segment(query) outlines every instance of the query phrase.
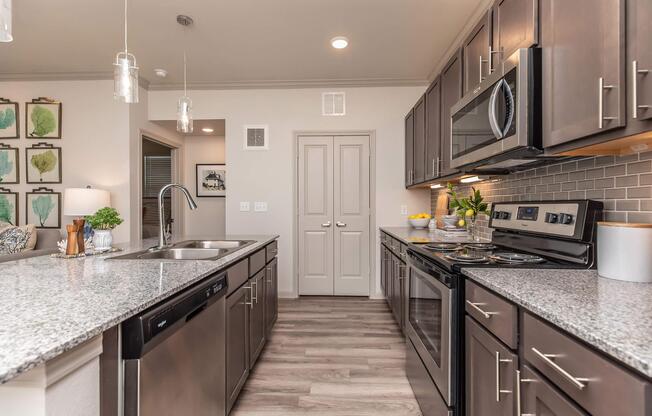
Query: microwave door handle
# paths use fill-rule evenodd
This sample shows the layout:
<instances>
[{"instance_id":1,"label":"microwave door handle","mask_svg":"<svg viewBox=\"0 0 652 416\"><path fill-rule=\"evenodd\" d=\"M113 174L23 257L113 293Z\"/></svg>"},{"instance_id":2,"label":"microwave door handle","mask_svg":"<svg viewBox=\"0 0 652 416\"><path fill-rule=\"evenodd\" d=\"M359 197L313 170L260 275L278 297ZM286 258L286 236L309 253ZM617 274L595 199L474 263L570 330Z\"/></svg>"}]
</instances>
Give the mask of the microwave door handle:
<instances>
[{"instance_id":1,"label":"microwave door handle","mask_svg":"<svg viewBox=\"0 0 652 416\"><path fill-rule=\"evenodd\" d=\"M504 80L500 80L494 87L490 97L488 111L488 115L490 126L492 130L496 139L503 139L503 134L502 129L499 127L497 119L496 108L497 97L502 87Z\"/></svg>"},{"instance_id":2,"label":"microwave door handle","mask_svg":"<svg viewBox=\"0 0 652 416\"><path fill-rule=\"evenodd\" d=\"M501 83L504 83L505 93L506 91L506 96L508 104L508 108L507 121L502 137L506 137L511 127L514 120L515 108L515 104L514 95L508 83L503 79Z\"/></svg>"}]
</instances>

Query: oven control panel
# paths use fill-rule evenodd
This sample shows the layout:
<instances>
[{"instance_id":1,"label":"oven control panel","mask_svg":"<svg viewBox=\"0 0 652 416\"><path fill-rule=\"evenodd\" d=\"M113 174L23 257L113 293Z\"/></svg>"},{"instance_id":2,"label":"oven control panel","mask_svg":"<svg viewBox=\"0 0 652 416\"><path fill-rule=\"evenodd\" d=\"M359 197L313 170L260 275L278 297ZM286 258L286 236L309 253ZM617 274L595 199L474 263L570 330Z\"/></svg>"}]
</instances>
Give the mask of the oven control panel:
<instances>
[{"instance_id":1,"label":"oven control panel","mask_svg":"<svg viewBox=\"0 0 652 416\"><path fill-rule=\"evenodd\" d=\"M582 209L581 202L559 201L529 203L525 202L494 203L489 226L496 229L504 229L553 235L564 237L571 237L575 236L579 227L583 227L583 224L578 224L578 219Z\"/></svg>"}]
</instances>

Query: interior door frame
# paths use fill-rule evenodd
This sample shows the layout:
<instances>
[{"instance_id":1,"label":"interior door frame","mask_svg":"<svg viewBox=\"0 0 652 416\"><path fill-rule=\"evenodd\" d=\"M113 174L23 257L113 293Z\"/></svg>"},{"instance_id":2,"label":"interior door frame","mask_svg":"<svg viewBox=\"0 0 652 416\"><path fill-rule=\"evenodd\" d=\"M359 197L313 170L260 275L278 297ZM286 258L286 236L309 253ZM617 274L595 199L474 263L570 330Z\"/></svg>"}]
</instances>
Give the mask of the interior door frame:
<instances>
[{"instance_id":1,"label":"interior door frame","mask_svg":"<svg viewBox=\"0 0 652 416\"><path fill-rule=\"evenodd\" d=\"M293 210L292 233L293 237L292 246L293 259L292 266L292 274L293 288L291 294L281 294L285 297L297 298L299 290L299 256L298 249L299 233L298 218L299 212L298 187L299 173L298 169L299 149L299 138L307 136L368 136L370 157L369 164L369 245L369 298L380 298L380 287L376 280L376 253L374 246L377 231L375 226L376 222L376 130L310 130L308 131L294 131L293 150Z\"/></svg>"}]
</instances>

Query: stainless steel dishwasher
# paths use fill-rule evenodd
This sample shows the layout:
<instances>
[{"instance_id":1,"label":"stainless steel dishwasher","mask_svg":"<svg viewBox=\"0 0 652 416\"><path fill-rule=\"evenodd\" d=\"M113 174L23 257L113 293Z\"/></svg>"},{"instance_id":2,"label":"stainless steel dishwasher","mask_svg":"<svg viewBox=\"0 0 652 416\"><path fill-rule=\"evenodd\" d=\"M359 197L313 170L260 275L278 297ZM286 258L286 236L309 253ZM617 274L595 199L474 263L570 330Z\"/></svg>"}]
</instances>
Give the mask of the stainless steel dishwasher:
<instances>
[{"instance_id":1,"label":"stainless steel dishwasher","mask_svg":"<svg viewBox=\"0 0 652 416\"><path fill-rule=\"evenodd\" d=\"M212 276L157 305L124 322L122 326L122 341L124 365L124 416L159 416L170 415L225 416L225 297L227 286L226 271Z\"/></svg>"}]
</instances>

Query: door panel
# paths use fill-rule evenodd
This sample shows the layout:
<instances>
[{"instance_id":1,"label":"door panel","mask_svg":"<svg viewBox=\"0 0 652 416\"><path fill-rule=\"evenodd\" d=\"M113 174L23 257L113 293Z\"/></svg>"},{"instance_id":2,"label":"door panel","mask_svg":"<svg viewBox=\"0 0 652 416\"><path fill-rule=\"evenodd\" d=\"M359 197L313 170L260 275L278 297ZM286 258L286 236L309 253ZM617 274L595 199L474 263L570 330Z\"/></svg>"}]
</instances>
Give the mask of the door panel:
<instances>
[{"instance_id":1,"label":"door panel","mask_svg":"<svg viewBox=\"0 0 652 416\"><path fill-rule=\"evenodd\" d=\"M534 370L529 367L524 365L521 374L521 408L522 414L529 414L549 416L589 416L583 411L570 400L568 399L555 388L541 377Z\"/></svg>"},{"instance_id":2,"label":"door panel","mask_svg":"<svg viewBox=\"0 0 652 416\"><path fill-rule=\"evenodd\" d=\"M538 43L538 0L499 0L495 5L493 9L493 49L499 53L494 54L493 59L496 65L502 59L508 59L518 48L528 48Z\"/></svg>"},{"instance_id":3,"label":"door panel","mask_svg":"<svg viewBox=\"0 0 652 416\"><path fill-rule=\"evenodd\" d=\"M459 172L450 166L451 160L452 143L451 130L451 119L450 108L462 98L462 57L460 51L450 60L442 72L441 77L441 133L440 137L441 147L441 172L440 176L446 176Z\"/></svg>"},{"instance_id":4,"label":"door panel","mask_svg":"<svg viewBox=\"0 0 652 416\"><path fill-rule=\"evenodd\" d=\"M425 181L425 142L426 138L425 109L425 97L422 97L417 103L414 109L414 149L413 156L414 174L413 183L419 183Z\"/></svg>"},{"instance_id":5,"label":"door panel","mask_svg":"<svg viewBox=\"0 0 652 416\"><path fill-rule=\"evenodd\" d=\"M249 316L250 306L246 304L249 302L249 294L250 290L248 284L245 284L227 298L226 303L226 340L227 344L226 353L226 363L227 413L231 409L237 398L249 374Z\"/></svg>"},{"instance_id":6,"label":"door panel","mask_svg":"<svg viewBox=\"0 0 652 416\"><path fill-rule=\"evenodd\" d=\"M406 186L412 185L414 183L413 178L414 170L414 113L412 109L405 119L405 182Z\"/></svg>"},{"instance_id":7,"label":"door panel","mask_svg":"<svg viewBox=\"0 0 652 416\"><path fill-rule=\"evenodd\" d=\"M298 186L299 210L298 214L299 240L299 295L333 295L333 289L333 153L333 138L329 136L299 137Z\"/></svg>"},{"instance_id":8,"label":"door panel","mask_svg":"<svg viewBox=\"0 0 652 416\"><path fill-rule=\"evenodd\" d=\"M633 71L634 60L636 61L637 67L636 75L632 72L630 76L633 80L628 83L631 85L636 85L636 91L630 91L630 108L628 112L631 118L634 113L634 104L636 104L637 110L636 112L637 120L647 120L652 119L652 23L652 3L648 0L632 0L627 3L628 23L628 46L631 47L631 56L628 62L628 70ZM634 93L636 93L636 98L634 103ZM649 72L640 72L645 70Z\"/></svg>"},{"instance_id":9,"label":"door panel","mask_svg":"<svg viewBox=\"0 0 652 416\"><path fill-rule=\"evenodd\" d=\"M489 51L491 39L490 37L491 31L491 12L488 12L484 19L482 19L467 38L463 45L464 73L464 95L477 87L487 76L490 72L489 67Z\"/></svg>"},{"instance_id":10,"label":"door panel","mask_svg":"<svg viewBox=\"0 0 652 416\"><path fill-rule=\"evenodd\" d=\"M278 316L278 261L276 257L268 263L266 270L266 326L267 338L269 339L272 330Z\"/></svg>"},{"instance_id":11,"label":"door panel","mask_svg":"<svg viewBox=\"0 0 652 416\"><path fill-rule=\"evenodd\" d=\"M250 331L250 350L249 366L251 371L266 342L266 322L265 317L266 301L265 297L266 293L266 287L265 280L266 272L264 268L255 276L250 279L249 284L252 288L252 304L249 315L250 319L249 325Z\"/></svg>"},{"instance_id":12,"label":"door panel","mask_svg":"<svg viewBox=\"0 0 652 416\"><path fill-rule=\"evenodd\" d=\"M335 254L334 289L334 295L369 295L369 136L340 136L334 138L334 177L333 181L334 197L334 250Z\"/></svg>"},{"instance_id":13,"label":"door panel","mask_svg":"<svg viewBox=\"0 0 652 416\"><path fill-rule=\"evenodd\" d=\"M440 144L441 126L440 122L441 118L441 107L440 103L441 95L441 89L440 80L438 77L430 87L426 93L426 143L425 147L426 159L426 179L433 179L438 177L440 172Z\"/></svg>"}]
</instances>

